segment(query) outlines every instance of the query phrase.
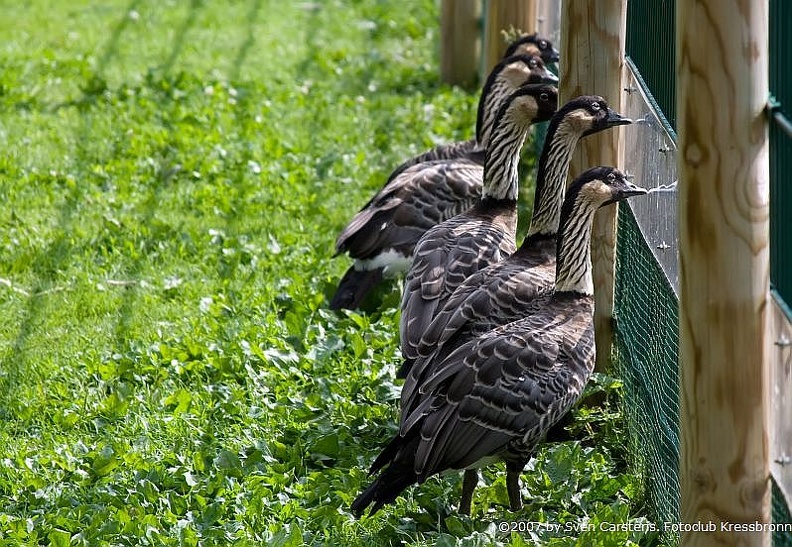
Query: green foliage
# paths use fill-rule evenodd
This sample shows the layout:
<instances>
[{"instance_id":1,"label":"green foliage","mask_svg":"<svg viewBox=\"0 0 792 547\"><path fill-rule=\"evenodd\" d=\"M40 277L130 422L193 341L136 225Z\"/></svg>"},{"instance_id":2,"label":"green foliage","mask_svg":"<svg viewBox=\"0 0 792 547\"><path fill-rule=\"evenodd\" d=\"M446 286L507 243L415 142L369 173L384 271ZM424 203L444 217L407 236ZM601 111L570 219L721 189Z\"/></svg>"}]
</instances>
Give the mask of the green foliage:
<instances>
[{"instance_id":1,"label":"green foliage","mask_svg":"<svg viewBox=\"0 0 792 547\"><path fill-rule=\"evenodd\" d=\"M394 429L400 387L393 380L397 363L398 285L383 290L381 311L331 314L325 299L349 263L345 258L331 259L335 235L399 160L439 142L468 138L472 131L477 96L439 84L436 71L437 9L433 0L324 2L201 1L19 2L3 8L0 88L0 362L0 545L382 545L523 545L535 543L529 535L498 533L494 521L509 518L502 472L496 467L486 472L472 519L455 516L458 477L433 478L375 516L357 521L349 513L350 502L368 482L366 468ZM619 413L612 404L605 410L581 410L580 441L544 448L525 476L526 499L532 500L519 519L575 522L634 521L640 492L621 460ZM649 536L593 534L583 544L650 540ZM550 545L575 543L576 534L538 538Z\"/></svg>"}]
</instances>

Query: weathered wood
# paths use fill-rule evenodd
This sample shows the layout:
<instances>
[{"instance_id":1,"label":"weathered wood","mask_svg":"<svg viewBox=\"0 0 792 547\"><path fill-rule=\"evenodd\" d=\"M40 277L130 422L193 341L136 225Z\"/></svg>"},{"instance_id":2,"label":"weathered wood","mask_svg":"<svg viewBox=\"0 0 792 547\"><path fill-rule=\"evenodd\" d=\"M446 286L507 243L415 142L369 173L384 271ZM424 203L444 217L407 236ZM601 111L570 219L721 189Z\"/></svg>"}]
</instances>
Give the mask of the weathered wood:
<instances>
[{"instance_id":1,"label":"weathered wood","mask_svg":"<svg viewBox=\"0 0 792 547\"><path fill-rule=\"evenodd\" d=\"M783 494L788 506L792 508L792 418L792 348L792 323L775 298L771 298L772 304L770 311L770 343L769 350L771 389L771 414L772 418L770 463L771 473Z\"/></svg>"},{"instance_id":2,"label":"weathered wood","mask_svg":"<svg viewBox=\"0 0 792 547\"><path fill-rule=\"evenodd\" d=\"M767 523L771 522L769 468L769 369L768 365L769 253L768 240L769 192L768 133L764 109L768 94L767 2L738 0L694 0L677 3L676 22L677 38L680 258L680 323L681 517L683 522L714 521L717 529L712 533L682 532L682 545L770 545L770 532L723 530L720 523Z\"/></svg>"},{"instance_id":3,"label":"weathered wood","mask_svg":"<svg viewBox=\"0 0 792 547\"><path fill-rule=\"evenodd\" d=\"M620 111L622 92L622 74L626 25L626 0L578 0L562 4L560 52L560 105L575 96L596 94L604 97L613 109ZM607 369L611 354L614 275L614 258L617 206L608 206L597 213L592 234L593 277L595 289L595 318L597 357L596 370L603 371ZM620 133L626 129L612 129L583 139L574 155L570 169L570 176L574 177L589 167L600 165L620 166L619 149Z\"/></svg>"},{"instance_id":4,"label":"weathered wood","mask_svg":"<svg viewBox=\"0 0 792 547\"><path fill-rule=\"evenodd\" d=\"M481 78L483 82L489 73L501 58L507 46L501 31L514 27L528 33L536 32L537 22L537 0L484 0L484 32L482 44L482 61L480 69Z\"/></svg>"},{"instance_id":5,"label":"weathered wood","mask_svg":"<svg viewBox=\"0 0 792 547\"><path fill-rule=\"evenodd\" d=\"M536 32L543 37L550 39L557 47L559 43L561 8L561 2L557 0L537 0L537 15L536 19L537 21Z\"/></svg>"},{"instance_id":6,"label":"weathered wood","mask_svg":"<svg viewBox=\"0 0 792 547\"><path fill-rule=\"evenodd\" d=\"M442 81L450 84L468 88L476 86L479 61L479 0L443 0L441 7L441 25L440 68Z\"/></svg>"}]
</instances>

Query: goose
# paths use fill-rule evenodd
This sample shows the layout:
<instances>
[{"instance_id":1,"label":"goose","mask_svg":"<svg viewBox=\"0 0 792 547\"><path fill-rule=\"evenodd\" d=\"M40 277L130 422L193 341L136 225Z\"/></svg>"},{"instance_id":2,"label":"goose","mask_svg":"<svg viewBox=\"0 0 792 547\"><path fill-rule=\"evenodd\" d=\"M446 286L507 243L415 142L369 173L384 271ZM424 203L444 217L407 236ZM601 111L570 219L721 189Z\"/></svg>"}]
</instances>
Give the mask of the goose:
<instances>
[{"instance_id":1,"label":"goose","mask_svg":"<svg viewBox=\"0 0 792 547\"><path fill-rule=\"evenodd\" d=\"M384 186L353 218L337 237L335 256L347 252L355 261L342 278L329 305L331 309L358 308L368 292L383 279L406 271L416 242L428 228L472 206L480 196L485 145L488 141L494 116L503 99L524 83L557 83L557 77L547 70L540 57L517 54L506 58L493 69L483 88L478 107L475 139L441 146L413 158L396 168Z\"/></svg>"},{"instance_id":2,"label":"goose","mask_svg":"<svg viewBox=\"0 0 792 547\"><path fill-rule=\"evenodd\" d=\"M523 35L510 43L504 53L504 57L520 53L530 55L539 55L545 63L558 63L560 55L549 40L535 33Z\"/></svg>"},{"instance_id":3,"label":"goose","mask_svg":"<svg viewBox=\"0 0 792 547\"><path fill-rule=\"evenodd\" d=\"M647 192L628 181L624 174L612 167L597 167L584 172L569 188L560 215L561 229L557 239L557 266L554 291L545 306L532 315L497 328L459 346L439 364L420 389L424 397L404 430L393 438L373 463L371 472L380 474L353 502L351 510L359 518L370 505L372 514L394 499L406 488L435 474L452 470L477 469L494 461L506 461L507 489L511 511L519 511L522 506L518 477L532 456L537 444L550 427L567 412L579 397L592 372L595 358L593 316L594 306L590 242L594 214L598 207ZM469 481L466 473L459 512L469 513L475 481Z\"/></svg>"},{"instance_id":4,"label":"goose","mask_svg":"<svg viewBox=\"0 0 792 547\"><path fill-rule=\"evenodd\" d=\"M471 274L512 254L516 249L515 239L517 218L518 166L521 149L531 123L549 120L557 106L557 89L549 86L528 84L505 100L498 113L486 152L481 198L472 208L429 229L422 235L415 248L412 262L406 276L401 304L400 341L402 355L405 360L412 361L417 357L417 346L422 334L436 312L459 284Z\"/></svg>"},{"instance_id":5,"label":"goose","mask_svg":"<svg viewBox=\"0 0 792 547\"><path fill-rule=\"evenodd\" d=\"M555 244L561 205L571 157L580 138L617 126L631 123L630 119L622 116L610 108L601 96L580 96L569 101L551 119L539 162L536 183L533 216L527 237L514 258L501 267L497 259L486 263L479 260L461 273L455 270L453 278L441 270L435 270L434 276L444 283L443 290L430 294L424 284L439 282L427 276L406 283L405 297L412 306L402 306L401 329L401 348L404 361L398 376L407 379L402 392L402 413L410 411L415 388L429 365L426 358L439 343L447 341L454 332L465 329L464 321L480 307L482 317L493 311L483 306L489 303L493 308L502 303L502 313L509 318L510 308L522 305L524 300L535 295L531 292L535 284L523 286L516 281L477 272L487 266L513 272L512 265L525 266L554 262ZM485 291L485 283L501 289L507 294L495 293L494 302L486 301L479 292L469 302L463 298L478 290ZM547 289L551 288L554 274L551 270L545 284ZM418 359L422 362L411 375L411 370ZM531 282L530 272L525 274L525 282Z\"/></svg>"},{"instance_id":6,"label":"goose","mask_svg":"<svg viewBox=\"0 0 792 547\"><path fill-rule=\"evenodd\" d=\"M523 83L546 83L558 86L558 77L546 68L546 63L537 47L532 48L516 48L514 53L503 58L493 69L483 87L477 109L475 135L473 139L438 146L428 151L413 157L399 165L390 175L386 184L412 165L442 159L468 158L482 165L484 160L484 150L488 142L495 116L502 101ZM525 53L529 49L536 53Z\"/></svg>"}]
</instances>

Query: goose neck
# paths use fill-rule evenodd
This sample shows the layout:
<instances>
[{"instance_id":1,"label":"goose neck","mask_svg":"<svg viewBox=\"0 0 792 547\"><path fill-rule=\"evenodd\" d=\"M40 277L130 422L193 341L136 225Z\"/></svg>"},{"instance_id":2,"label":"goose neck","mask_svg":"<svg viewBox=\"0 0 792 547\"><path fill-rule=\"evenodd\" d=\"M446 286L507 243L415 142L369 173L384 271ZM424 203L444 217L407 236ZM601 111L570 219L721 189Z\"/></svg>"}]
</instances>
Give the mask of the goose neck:
<instances>
[{"instance_id":1,"label":"goose neck","mask_svg":"<svg viewBox=\"0 0 792 547\"><path fill-rule=\"evenodd\" d=\"M499 124L494 128L490 144L486 149L482 198L491 198L497 200L517 200L518 188L518 168L520 157L520 151L525 141L530 124L530 120L523 121L518 120L507 112Z\"/></svg>"},{"instance_id":2,"label":"goose neck","mask_svg":"<svg viewBox=\"0 0 792 547\"><path fill-rule=\"evenodd\" d=\"M571 158L580 138L580 133L562 121L557 124L552 124L548 131L543 149L540 157L537 174L534 207L531 223L528 231L529 235L539 234L554 235L558 233L560 220L560 214Z\"/></svg>"},{"instance_id":3,"label":"goose neck","mask_svg":"<svg viewBox=\"0 0 792 547\"><path fill-rule=\"evenodd\" d=\"M573 292L589 295L593 294L592 268L590 246L593 218L596 211L595 207L583 200L578 199L573 204L570 211L561 220L562 228L557 241L556 292Z\"/></svg>"}]
</instances>

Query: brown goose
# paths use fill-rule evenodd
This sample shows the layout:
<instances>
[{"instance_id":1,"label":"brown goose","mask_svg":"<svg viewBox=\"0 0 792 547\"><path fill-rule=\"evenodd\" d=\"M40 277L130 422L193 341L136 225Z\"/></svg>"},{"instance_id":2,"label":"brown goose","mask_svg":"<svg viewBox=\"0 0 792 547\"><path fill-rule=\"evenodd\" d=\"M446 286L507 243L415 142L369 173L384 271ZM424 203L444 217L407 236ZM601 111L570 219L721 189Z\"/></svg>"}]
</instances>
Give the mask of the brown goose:
<instances>
[{"instance_id":1,"label":"brown goose","mask_svg":"<svg viewBox=\"0 0 792 547\"><path fill-rule=\"evenodd\" d=\"M406 161L399 166L391 173L388 182L408 167L417 163L439 159L448 159L467 156L471 150L481 151L480 155L473 156L475 160L483 165L483 150L495 115L502 100L517 88L525 80L514 68L520 69L520 67L511 67L511 74L503 74L504 79L510 77L511 81L501 93L494 90L486 91L489 83L485 84L478 107L475 139L439 146ZM501 74L505 67L521 60L531 69L531 83L549 83L557 85L558 79L553 73L544 68L545 64L558 63L560 55L549 40L535 33L521 36L509 44L501 60L491 72L486 82L490 82L494 74ZM524 58L537 57L542 61L536 59L529 61Z\"/></svg>"},{"instance_id":2,"label":"brown goose","mask_svg":"<svg viewBox=\"0 0 792 547\"><path fill-rule=\"evenodd\" d=\"M589 237L596 208L646 191L631 184L617 169L599 166L584 173L570 186L561 211L561 231L557 240L558 265L554 292L547 305L533 315L497 328L460 346L445 359L421 387L423 395L421 404L410 417L405 431L392 439L372 465L372 474L381 470L378 477L352 504L352 511L359 516L373 503L372 512L391 502L407 487L446 470L475 469L493 461L504 460L507 467L507 489L512 511L522 508L518 476L532 455L536 445L553 423L566 413L578 398L590 376L594 364L593 293ZM469 509L475 482L463 482L463 498L460 510Z\"/></svg>"},{"instance_id":3,"label":"brown goose","mask_svg":"<svg viewBox=\"0 0 792 547\"><path fill-rule=\"evenodd\" d=\"M558 220L571 157L580 138L630 121L609 108L604 98L596 96L582 96L568 102L552 118L539 162L531 227L517 259L525 257L536 264L554 260L554 242L558 227ZM501 278L475 273L485 267L490 266L491 262L467 270L462 278L446 284L443 294L437 294L433 300L425 296L419 301L424 303L420 315L403 307L401 344L404 363L399 373L399 377L407 377L416 360L424 359L415 372L409 375L402 392L402 413L409 412L412 407L415 387L426 374L425 369L432 366L425 360L440 341L452 337L445 329L463 329L463 321L470 313L468 309L458 310L465 303L463 296L487 283L499 286ZM506 294L501 298L506 315L510 306L520 306L530 288L512 283L501 288L505 291L514 290L515 294ZM546 284L547 289L552 286L553 275L552 270ZM410 290L409 281L405 290L405 298ZM483 298L477 294L478 300L471 301L471 306ZM468 276L475 276L467 282Z\"/></svg>"},{"instance_id":4,"label":"brown goose","mask_svg":"<svg viewBox=\"0 0 792 547\"><path fill-rule=\"evenodd\" d=\"M538 48L532 47L537 53L526 54L521 47L514 54L506 56L493 68L483 88L478 105L475 135L473 139L438 146L404 162L393 171L389 177L388 182L405 170L415 164L442 159L468 158L483 165L485 148L488 142L494 119L503 100L524 83L541 83L558 84L558 77L548 70Z\"/></svg>"},{"instance_id":5,"label":"brown goose","mask_svg":"<svg viewBox=\"0 0 792 547\"><path fill-rule=\"evenodd\" d=\"M344 275L330 304L331 309L357 308L368 292L384 278L406 271L416 242L428 228L467 209L475 203L480 195L485 146L488 141L494 116L503 99L524 83L557 82L557 78L547 70L540 57L535 56L516 55L505 59L493 69L483 89L479 103L475 139L439 147L407 161L395 170L384 187L361 209L339 235L336 242L336 255L347 252L356 262Z\"/></svg>"},{"instance_id":6,"label":"brown goose","mask_svg":"<svg viewBox=\"0 0 792 547\"><path fill-rule=\"evenodd\" d=\"M401 306L400 335L402 356L408 361L417 358L417 347L423 333L435 315L455 289L471 274L508 256L516 250L515 242L517 217L518 169L521 148L532 123L549 119L557 107L557 90L552 86L528 84L505 100L497 116L486 153L482 194L477 204L470 209L431 228L418 241L413 254L413 260L406 277Z\"/></svg>"},{"instance_id":7,"label":"brown goose","mask_svg":"<svg viewBox=\"0 0 792 547\"><path fill-rule=\"evenodd\" d=\"M453 293L438 312L422 336L417 349L417 365L406 359L400 375L407 377L406 371L413 369L403 391L402 408L409 411L411 404L407 404L416 384L425 373L424 369L437 359L431 354L452 348L467 338L520 318L523 310L528 309L536 297L549 291L553 287L555 272L555 242L571 156L579 139L615 126L630 124L631 120L613 111L601 96L581 96L570 101L555 114L549 125L538 167L533 214L527 235L519 249L506 259L471 275Z\"/></svg>"}]
</instances>

